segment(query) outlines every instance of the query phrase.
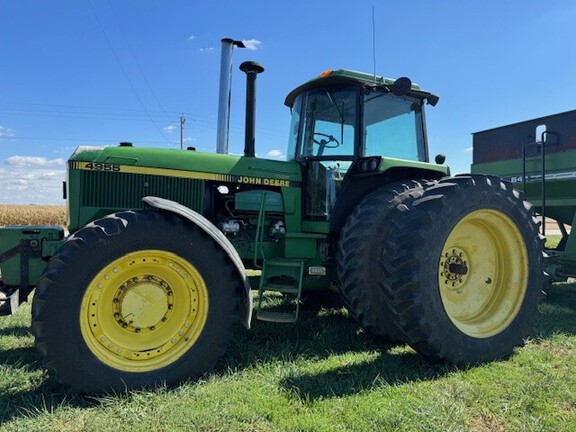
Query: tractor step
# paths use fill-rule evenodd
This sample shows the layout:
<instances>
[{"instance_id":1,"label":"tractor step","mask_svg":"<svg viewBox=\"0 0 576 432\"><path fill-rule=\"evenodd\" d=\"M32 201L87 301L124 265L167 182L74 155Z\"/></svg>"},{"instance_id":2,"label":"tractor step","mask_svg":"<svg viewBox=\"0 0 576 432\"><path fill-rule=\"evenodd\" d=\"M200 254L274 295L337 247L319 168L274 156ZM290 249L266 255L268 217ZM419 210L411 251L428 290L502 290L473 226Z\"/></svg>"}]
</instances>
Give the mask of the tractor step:
<instances>
[{"instance_id":1,"label":"tractor step","mask_svg":"<svg viewBox=\"0 0 576 432\"><path fill-rule=\"evenodd\" d=\"M285 294L289 294L298 295L299 290L297 286L288 284L287 284L268 283L264 285L264 290L267 291L273 291Z\"/></svg>"},{"instance_id":2,"label":"tractor step","mask_svg":"<svg viewBox=\"0 0 576 432\"><path fill-rule=\"evenodd\" d=\"M256 316L258 320L284 323L292 323L296 321L298 317L302 286L302 281L304 273L305 260L276 258L276 259L265 260L263 264L262 275L260 281L258 307ZM293 309L289 311L274 311L262 310L262 302L265 292L276 292L286 295L295 305Z\"/></svg>"},{"instance_id":3,"label":"tractor step","mask_svg":"<svg viewBox=\"0 0 576 432\"><path fill-rule=\"evenodd\" d=\"M294 259L289 259L278 258L274 259L266 260L265 264L270 267L286 267L291 268L300 269L304 263L304 260Z\"/></svg>"},{"instance_id":4,"label":"tractor step","mask_svg":"<svg viewBox=\"0 0 576 432\"><path fill-rule=\"evenodd\" d=\"M262 321L274 322L283 323L294 323L297 319L297 315L294 313L286 312L262 311L259 310L257 316L258 319Z\"/></svg>"}]
</instances>

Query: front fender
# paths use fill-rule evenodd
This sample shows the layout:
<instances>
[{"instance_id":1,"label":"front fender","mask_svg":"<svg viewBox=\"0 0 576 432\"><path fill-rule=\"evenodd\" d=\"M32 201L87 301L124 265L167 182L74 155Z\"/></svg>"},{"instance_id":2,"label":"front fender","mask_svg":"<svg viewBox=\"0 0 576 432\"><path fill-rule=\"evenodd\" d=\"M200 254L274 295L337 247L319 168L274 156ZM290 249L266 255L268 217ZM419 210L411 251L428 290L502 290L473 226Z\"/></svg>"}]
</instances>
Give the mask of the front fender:
<instances>
[{"instance_id":1,"label":"front fender","mask_svg":"<svg viewBox=\"0 0 576 432\"><path fill-rule=\"evenodd\" d=\"M145 204L153 208L173 213L185 218L200 228L218 243L226 253L236 268L238 277L242 281L244 288L240 310L240 318L244 326L249 329L251 323L253 304L251 289L246 273L245 268L235 248L219 229L213 225L210 221L200 214L176 202L158 197L147 196L141 199Z\"/></svg>"}]
</instances>

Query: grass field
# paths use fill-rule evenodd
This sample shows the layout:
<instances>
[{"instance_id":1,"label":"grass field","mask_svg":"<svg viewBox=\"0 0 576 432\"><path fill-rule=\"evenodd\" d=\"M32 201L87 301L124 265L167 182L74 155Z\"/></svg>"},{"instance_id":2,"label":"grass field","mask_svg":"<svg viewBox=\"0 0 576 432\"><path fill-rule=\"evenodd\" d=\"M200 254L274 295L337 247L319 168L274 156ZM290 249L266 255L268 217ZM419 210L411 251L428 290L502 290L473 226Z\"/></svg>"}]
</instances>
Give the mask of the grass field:
<instances>
[{"instance_id":1,"label":"grass field","mask_svg":"<svg viewBox=\"0 0 576 432\"><path fill-rule=\"evenodd\" d=\"M576 431L576 284L558 283L550 287L531 338L508 359L479 366L459 369L448 365L428 363L408 347L384 345L364 334L341 308L306 309L295 326L254 321L251 331L239 326L226 354L215 370L196 383L188 383L176 388L97 398L84 398L73 395L53 381L41 367L30 331L30 307L26 304L13 316L0 319L0 431L317 431Z\"/></svg>"},{"instance_id":2,"label":"grass field","mask_svg":"<svg viewBox=\"0 0 576 432\"><path fill-rule=\"evenodd\" d=\"M406 346L383 346L362 332L342 309L307 310L295 326L256 322L250 332L239 326L226 356L215 371L199 382L186 384L176 388L91 399L72 395L52 381L41 368L29 328L29 307L23 307L16 315L0 320L0 430L45 431L185 431L379 431L383 430L490 431L576 431L576 285L563 283L550 287L532 338L509 359L480 366L460 369L445 365L427 363Z\"/></svg>"}]
</instances>

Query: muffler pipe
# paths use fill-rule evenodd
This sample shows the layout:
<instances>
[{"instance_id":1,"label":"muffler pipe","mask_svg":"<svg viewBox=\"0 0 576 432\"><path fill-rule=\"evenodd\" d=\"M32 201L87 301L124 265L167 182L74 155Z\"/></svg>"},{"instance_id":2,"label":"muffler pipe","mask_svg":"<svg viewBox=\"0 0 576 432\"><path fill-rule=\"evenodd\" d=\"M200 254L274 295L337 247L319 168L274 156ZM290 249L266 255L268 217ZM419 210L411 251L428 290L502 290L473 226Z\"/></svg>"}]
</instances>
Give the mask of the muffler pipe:
<instances>
[{"instance_id":1,"label":"muffler pipe","mask_svg":"<svg viewBox=\"0 0 576 432\"><path fill-rule=\"evenodd\" d=\"M221 39L221 53L220 74L219 97L217 128L217 137L216 152L223 154L228 153L229 126L231 91L232 69L233 47L246 48L242 41L238 41L228 38Z\"/></svg>"},{"instance_id":2,"label":"muffler pipe","mask_svg":"<svg viewBox=\"0 0 576 432\"><path fill-rule=\"evenodd\" d=\"M246 108L245 131L245 140L244 155L250 157L255 157L255 120L256 98L256 80L257 74L264 72L264 67L259 63L251 61L247 61L240 65L240 70L246 73L247 77L246 92Z\"/></svg>"}]
</instances>

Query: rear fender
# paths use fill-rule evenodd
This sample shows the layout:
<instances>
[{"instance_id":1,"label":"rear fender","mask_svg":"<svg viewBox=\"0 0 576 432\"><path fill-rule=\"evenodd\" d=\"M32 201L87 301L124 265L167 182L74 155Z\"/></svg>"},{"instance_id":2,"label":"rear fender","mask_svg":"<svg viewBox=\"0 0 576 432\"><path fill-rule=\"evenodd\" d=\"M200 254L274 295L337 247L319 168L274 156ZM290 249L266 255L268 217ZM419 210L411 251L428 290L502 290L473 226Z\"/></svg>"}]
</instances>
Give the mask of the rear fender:
<instances>
[{"instance_id":1,"label":"rear fender","mask_svg":"<svg viewBox=\"0 0 576 432\"><path fill-rule=\"evenodd\" d=\"M356 207L364 197L374 190L388 183L404 180L408 183L412 180L431 180L438 179L446 175L444 172L435 170L411 167L400 166L389 169L384 172L377 172L360 175L346 175L341 187L336 203L330 217L330 232L338 232L344 225L348 216Z\"/></svg>"}]
</instances>

